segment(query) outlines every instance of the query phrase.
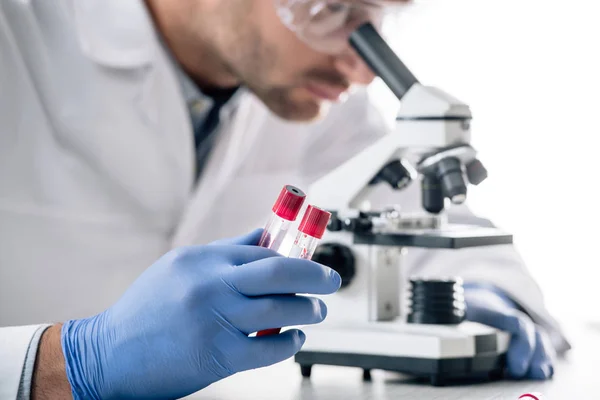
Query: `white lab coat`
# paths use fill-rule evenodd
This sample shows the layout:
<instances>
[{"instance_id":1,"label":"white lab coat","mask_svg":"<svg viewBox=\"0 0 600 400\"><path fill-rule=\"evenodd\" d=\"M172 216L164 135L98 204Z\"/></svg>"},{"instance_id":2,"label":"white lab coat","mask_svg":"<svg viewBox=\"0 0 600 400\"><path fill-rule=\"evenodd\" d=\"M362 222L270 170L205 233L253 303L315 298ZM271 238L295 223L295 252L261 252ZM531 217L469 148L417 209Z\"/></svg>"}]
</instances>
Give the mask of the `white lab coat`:
<instances>
[{"instance_id":1,"label":"white lab coat","mask_svg":"<svg viewBox=\"0 0 600 400\"><path fill-rule=\"evenodd\" d=\"M1 0L0 5L0 326L50 322L92 315L110 306L143 270L173 246L200 243L244 233L263 224L273 200L283 183L305 186L385 133L385 123L364 92L355 93L343 106L335 106L327 119L312 125L287 123L275 117L251 94L243 91L224 109L217 142L197 190L193 185L193 138L188 114L172 62L161 46L148 13L141 0ZM511 245L492 248L455 251L411 251L408 262L409 271L428 275L453 274L495 283L516 298L538 321L557 331L557 326L545 309L540 291ZM0 398L14 397L29 335L32 329L0 330ZM397 197L404 208L419 207L418 190L415 186ZM451 212L464 222L482 222L462 207Z\"/></svg>"}]
</instances>

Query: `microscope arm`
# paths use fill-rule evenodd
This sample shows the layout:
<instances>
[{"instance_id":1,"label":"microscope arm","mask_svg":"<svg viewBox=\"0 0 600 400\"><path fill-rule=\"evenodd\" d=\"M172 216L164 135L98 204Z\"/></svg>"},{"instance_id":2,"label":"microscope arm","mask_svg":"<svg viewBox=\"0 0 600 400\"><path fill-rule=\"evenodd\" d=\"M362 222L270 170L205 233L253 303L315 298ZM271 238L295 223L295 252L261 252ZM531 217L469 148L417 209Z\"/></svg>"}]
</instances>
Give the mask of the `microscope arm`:
<instances>
[{"instance_id":1,"label":"microscope arm","mask_svg":"<svg viewBox=\"0 0 600 400\"><path fill-rule=\"evenodd\" d=\"M352 34L351 44L375 73L381 77L402 103L396 122L398 132L389 133L313 184L308 194L316 204L338 213L312 259L338 271L342 277L342 288L327 301L330 316L324 325L312 328L303 349L295 356L304 376L310 376L312 364L324 364L363 367L365 380L369 378L371 369L385 369L429 377L434 385L456 377L497 375L504 370L504 360L511 338L510 334L484 325L463 321L466 305L459 301L462 289L458 279L413 279L414 271L405 270L405 255L409 248L451 249L478 247L489 253L489 246L512 243L512 236L493 228L484 228L471 225L432 223L428 220L439 221L447 199L459 205L466 199L467 182L478 186L488 175L469 144L471 114L468 106L438 89L421 85L370 24L365 24ZM422 213L405 213L396 209L370 210L363 206L375 184L386 182L396 189L403 189L413 177L407 166L416 161L415 170L419 173ZM403 307L402 281L410 277L410 301ZM443 274L449 271L445 257L435 264Z\"/></svg>"},{"instance_id":2,"label":"microscope arm","mask_svg":"<svg viewBox=\"0 0 600 400\"><path fill-rule=\"evenodd\" d=\"M314 183L309 190L313 201L326 209L340 211L359 208L361 202L368 199L373 187L370 183L384 167L394 160L400 159L405 152L424 154L428 151L456 144L470 143L470 131L468 123L471 117L470 108L454 98L435 88L423 86L417 83L412 86L404 96L395 131L389 133Z\"/></svg>"}]
</instances>

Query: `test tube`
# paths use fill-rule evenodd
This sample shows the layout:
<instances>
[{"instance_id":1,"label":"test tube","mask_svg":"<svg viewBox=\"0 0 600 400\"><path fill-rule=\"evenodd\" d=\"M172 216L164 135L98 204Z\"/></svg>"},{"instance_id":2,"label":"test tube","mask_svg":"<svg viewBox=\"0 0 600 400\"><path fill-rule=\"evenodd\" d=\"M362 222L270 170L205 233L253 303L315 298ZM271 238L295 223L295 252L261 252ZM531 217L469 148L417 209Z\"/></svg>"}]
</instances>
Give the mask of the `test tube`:
<instances>
[{"instance_id":1,"label":"test tube","mask_svg":"<svg viewBox=\"0 0 600 400\"><path fill-rule=\"evenodd\" d=\"M291 185L285 185L282 189L277 199L272 208L272 214L268 221L258 244L261 247L265 247L277 251L284 240L291 225L296 219L298 214L301 209L306 197L305 193L296 187Z\"/></svg>"},{"instance_id":2,"label":"test tube","mask_svg":"<svg viewBox=\"0 0 600 400\"><path fill-rule=\"evenodd\" d=\"M282 189L277 199L272 208L272 214L267 223L259 242L258 246L269 248L277 251L284 240L291 225L296 219L301 209L306 197L305 193L295 186L289 185L285 185ZM274 334L278 334L281 330L278 328L264 330L257 332L257 337Z\"/></svg>"},{"instance_id":3,"label":"test tube","mask_svg":"<svg viewBox=\"0 0 600 400\"><path fill-rule=\"evenodd\" d=\"M293 245L289 255L290 258L294 258L311 259L316 248L326 229L332 214L328 212L312 205L309 205L304 215L299 227L299 231Z\"/></svg>"},{"instance_id":4,"label":"test tube","mask_svg":"<svg viewBox=\"0 0 600 400\"><path fill-rule=\"evenodd\" d=\"M299 231L289 255L290 258L294 258L311 259L316 248L325 231L331 216L331 213L311 205L309 205L304 215L299 227ZM281 328L272 328L257 332L257 337L262 336L276 334L280 333Z\"/></svg>"}]
</instances>

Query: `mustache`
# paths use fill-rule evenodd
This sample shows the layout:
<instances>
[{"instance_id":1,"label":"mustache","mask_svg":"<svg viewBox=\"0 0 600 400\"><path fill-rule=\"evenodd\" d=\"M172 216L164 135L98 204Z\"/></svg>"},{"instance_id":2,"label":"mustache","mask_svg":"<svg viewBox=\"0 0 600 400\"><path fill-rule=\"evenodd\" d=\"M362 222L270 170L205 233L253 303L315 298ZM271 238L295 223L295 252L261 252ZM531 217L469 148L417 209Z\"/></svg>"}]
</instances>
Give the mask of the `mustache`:
<instances>
[{"instance_id":1,"label":"mustache","mask_svg":"<svg viewBox=\"0 0 600 400\"><path fill-rule=\"evenodd\" d=\"M334 71L326 70L311 70L305 75L308 80L327 84L336 87L350 87L351 85L350 81L342 75Z\"/></svg>"}]
</instances>

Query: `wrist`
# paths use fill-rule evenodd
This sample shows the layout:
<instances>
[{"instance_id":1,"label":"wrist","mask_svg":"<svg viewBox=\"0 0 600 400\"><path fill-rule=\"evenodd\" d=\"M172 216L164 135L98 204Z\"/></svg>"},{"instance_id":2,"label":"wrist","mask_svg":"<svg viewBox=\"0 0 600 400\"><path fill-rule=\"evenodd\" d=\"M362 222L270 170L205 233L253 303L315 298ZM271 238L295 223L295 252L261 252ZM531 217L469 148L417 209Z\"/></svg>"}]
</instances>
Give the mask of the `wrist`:
<instances>
[{"instance_id":1,"label":"wrist","mask_svg":"<svg viewBox=\"0 0 600 400\"><path fill-rule=\"evenodd\" d=\"M65 361L62 350L61 341L61 329L62 325L58 324L49 328L42 334L39 345L35 361L34 370L31 387L31 397L33 400L40 399L60 399L71 398L71 388L68 381L65 369Z\"/></svg>"},{"instance_id":2,"label":"wrist","mask_svg":"<svg viewBox=\"0 0 600 400\"><path fill-rule=\"evenodd\" d=\"M468 282L463 285L467 299L470 291L483 291L495 296L498 300L506 306L510 308L519 310L520 308L517 303L510 298L503 290L494 285L489 283L479 282Z\"/></svg>"}]
</instances>

